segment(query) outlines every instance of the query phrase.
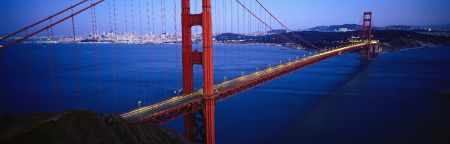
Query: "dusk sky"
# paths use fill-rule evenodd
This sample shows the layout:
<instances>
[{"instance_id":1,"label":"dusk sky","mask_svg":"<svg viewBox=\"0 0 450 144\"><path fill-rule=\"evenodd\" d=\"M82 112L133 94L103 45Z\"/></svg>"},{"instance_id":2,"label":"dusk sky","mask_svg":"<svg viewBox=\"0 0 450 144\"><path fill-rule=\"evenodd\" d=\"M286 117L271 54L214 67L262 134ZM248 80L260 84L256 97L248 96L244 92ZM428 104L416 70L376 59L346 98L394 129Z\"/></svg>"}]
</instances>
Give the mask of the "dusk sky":
<instances>
[{"instance_id":1,"label":"dusk sky","mask_svg":"<svg viewBox=\"0 0 450 144\"><path fill-rule=\"evenodd\" d=\"M292 29L303 29L315 26L354 23L360 23L362 16L362 12L369 10L374 12L374 23L376 26L397 25L429 25L450 24L450 0L339 0L260 0L271 12ZM0 7L1 16L0 31L1 34L9 33L20 28L44 18L55 12L78 2L82 0L6 0L1 2ZM127 2L128 12L128 30L136 32L140 31L143 33L149 32L147 15L151 20L151 6L152 0L149 0L150 14L146 14L147 8L147 0L116 0L116 20L118 31L125 31L124 2ZM110 28L109 19L109 7L108 2L113 2L113 0L108 0L97 7L97 21L100 31L106 31ZM75 18L78 32L87 32L91 31L92 24L90 16L90 10ZM174 4L174 0L165 0L167 25L166 32L174 32L174 16L173 12ZM161 0L153 0L154 5L155 29L155 33L162 33ZM231 24L230 12L233 10L235 18L238 14L238 4L233 0L226 0L229 31ZM66 22L55 28L58 33L70 33L70 23ZM223 7L224 0L212 0L213 4L213 21L217 23L216 11L216 5ZM180 0L176 0L177 12L177 23L180 22ZM254 1L252 1L253 8L258 14L259 10ZM250 0L240 0L249 6ZM139 20L139 4L140 2L141 20ZM133 2L133 15L131 12L131 1ZM237 26L237 22L234 19L234 30ZM239 6L239 11L242 16L242 8ZM133 24L130 22L132 21L130 17L134 17ZM229 6L232 1L233 9ZM196 1L192 1L193 6ZM154 25L151 21L149 25ZM213 26L217 29L217 24ZM225 17L221 14L221 18Z\"/></svg>"}]
</instances>

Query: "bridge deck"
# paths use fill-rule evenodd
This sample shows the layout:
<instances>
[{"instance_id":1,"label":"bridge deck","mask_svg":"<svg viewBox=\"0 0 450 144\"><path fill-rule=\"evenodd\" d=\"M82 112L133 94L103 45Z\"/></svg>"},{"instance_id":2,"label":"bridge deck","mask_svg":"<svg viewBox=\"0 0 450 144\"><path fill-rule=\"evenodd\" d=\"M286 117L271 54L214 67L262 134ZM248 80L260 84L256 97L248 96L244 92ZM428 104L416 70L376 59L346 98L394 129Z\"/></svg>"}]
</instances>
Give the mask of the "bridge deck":
<instances>
[{"instance_id":1,"label":"bridge deck","mask_svg":"<svg viewBox=\"0 0 450 144\"><path fill-rule=\"evenodd\" d=\"M324 52L304 58L271 67L246 75L215 85L215 98L216 102L227 98L277 78L289 73L321 61L347 52L360 49L369 43L365 42L339 48ZM157 123L163 123L192 111L195 111L201 109L204 97L202 88L189 95L182 95L176 96L161 102L137 109L121 115L124 118L130 121L138 123L152 122ZM373 44L379 43L377 41L370 42Z\"/></svg>"}]
</instances>

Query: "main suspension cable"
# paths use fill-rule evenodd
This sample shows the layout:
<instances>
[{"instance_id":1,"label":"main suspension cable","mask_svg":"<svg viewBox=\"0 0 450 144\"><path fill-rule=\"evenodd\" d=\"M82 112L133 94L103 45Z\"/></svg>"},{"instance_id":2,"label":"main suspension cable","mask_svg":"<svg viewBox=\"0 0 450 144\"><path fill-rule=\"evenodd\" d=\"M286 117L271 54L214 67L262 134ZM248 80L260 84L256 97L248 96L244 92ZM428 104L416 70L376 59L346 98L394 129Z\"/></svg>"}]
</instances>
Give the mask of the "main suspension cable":
<instances>
[{"instance_id":1,"label":"main suspension cable","mask_svg":"<svg viewBox=\"0 0 450 144\"><path fill-rule=\"evenodd\" d=\"M311 48L316 49L322 49L308 42L296 34L285 25L277 18L269 11L267 11L269 10L258 1L260 0L255 0L268 14L272 17L283 27L289 32L293 34L294 36L295 37L301 41L302 42L310 46Z\"/></svg>"},{"instance_id":2,"label":"main suspension cable","mask_svg":"<svg viewBox=\"0 0 450 144\"><path fill-rule=\"evenodd\" d=\"M272 26L268 25L268 24L261 20L262 19L258 17L244 5L239 1L241 0L234 0L237 2L250 14L258 20L264 24L264 25L272 30L274 30ZM294 44L295 45L300 45L295 42L291 40L285 36L279 33L277 33L279 36L288 41Z\"/></svg>"}]
</instances>

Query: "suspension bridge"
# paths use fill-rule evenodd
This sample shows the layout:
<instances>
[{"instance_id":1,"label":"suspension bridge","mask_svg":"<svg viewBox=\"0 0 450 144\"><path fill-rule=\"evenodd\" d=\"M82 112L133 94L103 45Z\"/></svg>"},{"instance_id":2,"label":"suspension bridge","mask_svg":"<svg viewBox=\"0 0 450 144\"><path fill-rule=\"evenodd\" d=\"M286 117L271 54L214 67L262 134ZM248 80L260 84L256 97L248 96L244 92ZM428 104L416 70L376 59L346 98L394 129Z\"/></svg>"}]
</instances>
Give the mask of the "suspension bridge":
<instances>
[{"instance_id":1,"label":"suspension bridge","mask_svg":"<svg viewBox=\"0 0 450 144\"><path fill-rule=\"evenodd\" d=\"M124 119L140 124L151 122L161 124L179 117L184 117L185 134L188 139L194 142L215 143L214 115L216 103L300 69L342 54L356 51L360 53L362 61L372 61L380 50L379 41L372 39L372 12L364 12L361 29L354 32L360 39L349 41L342 45L331 48L322 48L305 40L285 25L258 0L237 0L229 1L201 0L201 11L199 11L197 1L195 1L195 11L193 15L190 0L174 0L174 42L178 42L177 3L181 3L181 32L182 54L182 92L165 100L133 109L121 115ZM214 58L213 53L215 42L220 42L212 40L214 35L218 36L222 33L235 33L245 35L256 34L271 30L275 30L278 28L286 30L288 34L276 33L277 39L267 43L285 44L295 48L307 49L318 52L306 57L300 57L247 74L241 74L232 79L221 82L214 81ZM118 32L117 27L117 10L116 0L83 0L56 13L46 18L5 36L0 39L2 43L0 50L14 47L24 41L47 31L48 37L53 38L54 27L64 22L70 22L72 27L72 37L68 40L74 44L74 49L77 49L76 45L81 41L76 36L75 17L89 10L92 20L92 36L90 40L97 43L100 39L96 13L100 10L95 8L104 3L108 4L109 29L114 34L108 38L116 42L120 41L118 36L113 35ZM133 5L133 0L123 2L126 27L125 32L131 31L137 27L142 34L143 25L147 25L148 32L154 33L155 29L154 1L149 0L145 1L138 0L139 5ZM159 4L161 5L161 34L167 34L167 27L166 0L161 0ZM194 65L202 66L202 89L194 89ZM198 38L203 48L193 50L193 37L197 37L195 25L201 27L201 34ZM156 41L154 37L139 37L137 40L124 40L128 43L147 43ZM225 43L240 44L239 39L223 41ZM142 15L147 15L147 24L142 21ZM147 7L143 12L141 7ZM163 42L169 41L164 37ZM139 18L136 22L135 16ZM77 67L77 78L79 77ZM137 11L138 15L133 14Z\"/></svg>"}]
</instances>

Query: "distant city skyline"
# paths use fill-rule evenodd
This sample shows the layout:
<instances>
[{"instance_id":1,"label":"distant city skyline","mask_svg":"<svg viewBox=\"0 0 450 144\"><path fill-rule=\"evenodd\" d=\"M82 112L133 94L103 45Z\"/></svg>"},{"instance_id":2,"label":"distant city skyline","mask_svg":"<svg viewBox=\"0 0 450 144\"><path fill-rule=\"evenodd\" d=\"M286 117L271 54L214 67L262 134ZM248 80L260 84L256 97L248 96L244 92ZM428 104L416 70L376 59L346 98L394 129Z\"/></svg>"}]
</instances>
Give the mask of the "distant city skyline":
<instances>
[{"instance_id":1,"label":"distant city skyline","mask_svg":"<svg viewBox=\"0 0 450 144\"><path fill-rule=\"evenodd\" d=\"M310 28L315 26L328 25L351 24L359 24L361 20L363 11L373 11L374 15L374 26L402 25L431 25L450 24L450 1L446 0L351 0L342 1L322 0L307 1L305 0L260 0L269 10L290 28L294 30ZM112 29L117 25L117 32L156 33L161 33L166 32L171 33L175 32L174 17L175 16L177 22L176 29L179 33L181 30L180 26L181 0L108 0L96 7L98 31L103 32L107 32ZM38 1L20 0L2 1L0 5L0 11L4 14L0 16L1 21L0 26L0 34L4 34L12 32L48 16L82 0L42 0ZM237 27L242 32L248 31L248 14L243 14L243 9L233 0L212 0L213 5L212 9L213 13L214 32L237 32ZM92 26L91 11L88 10L75 18L77 30L77 34L84 34L92 32ZM67 21L55 27L55 32L61 34L71 34L71 22ZM251 1L253 10L258 16L260 9L253 0L241 0L241 2L249 6ZM256 19L252 18L254 25L251 31L264 30L268 30L255 23ZM195 7L195 0L192 0L192 7ZM165 17L161 15L161 11L165 11ZM176 4L176 15L174 15L174 8ZM230 14L233 14L234 20L231 20ZM200 31L200 29L194 29L194 33ZM226 17L227 24L222 24ZM201 0L198 0L197 5L199 7ZM116 16L112 13L116 8ZM241 18L238 25L237 18ZM275 29L281 28L278 24ZM126 12L124 6L128 7ZM220 5L219 9L215 5ZM196 8L192 8L194 13ZM201 11L198 7L197 12Z\"/></svg>"}]
</instances>

